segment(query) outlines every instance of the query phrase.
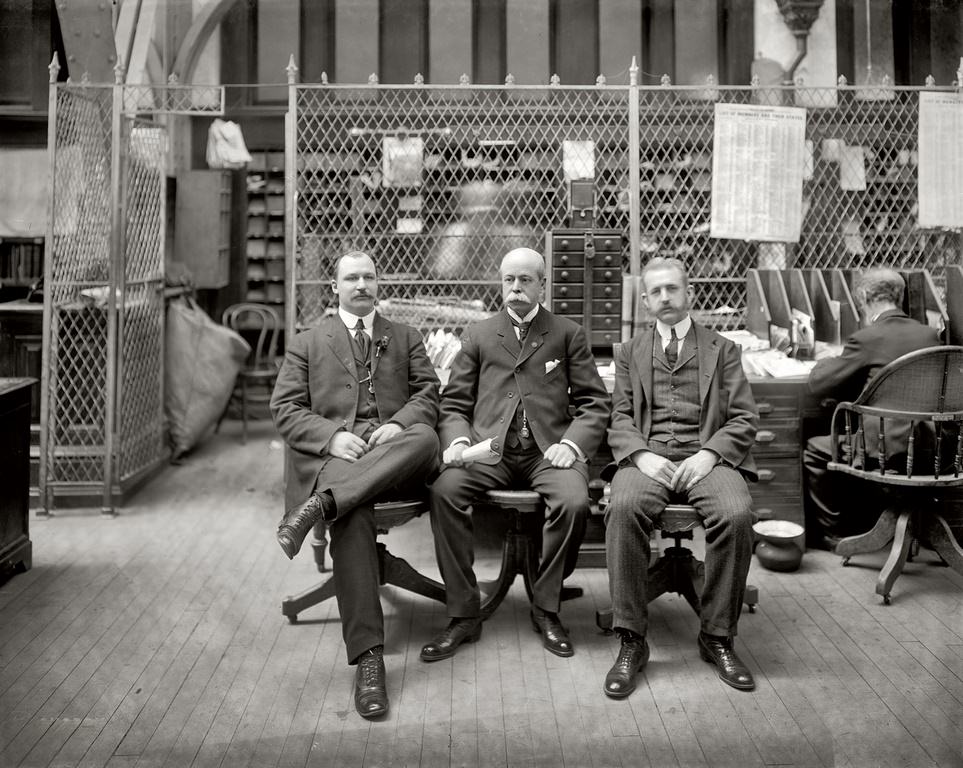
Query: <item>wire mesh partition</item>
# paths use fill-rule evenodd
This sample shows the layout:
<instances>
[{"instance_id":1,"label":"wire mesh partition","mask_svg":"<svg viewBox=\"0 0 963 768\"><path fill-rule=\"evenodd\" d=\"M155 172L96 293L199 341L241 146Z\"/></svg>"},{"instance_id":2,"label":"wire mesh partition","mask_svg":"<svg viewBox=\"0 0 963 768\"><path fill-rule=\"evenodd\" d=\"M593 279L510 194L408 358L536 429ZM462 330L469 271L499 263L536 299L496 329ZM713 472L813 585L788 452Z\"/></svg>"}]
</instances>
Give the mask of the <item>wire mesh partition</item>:
<instances>
[{"instance_id":1,"label":"wire mesh partition","mask_svg":"<svg viewBox=\"0 0 963 768\"><path fill-rule=\"evenodd\" d=\"M51 204L45 255L43 375L41 407L40 514L48 513L60 495L101 504L103 511L112 512L115 500L168 457L164 411L164 275L167 127L142 115L167 111L218 113L224 100L218 89L190 90L191 95L204 94L201 105L186 105L181 86L172 85L146 93L138 86L56 83L56 59L51 68L48 138L51 180Z\"/></svg>"},{"instance_id":2,"label":"wire mesh partition","mask_svg":"<svg viewBox=\"0 0 963 768\"><path fill-rule=\"evenodd\" d=\"M548 232L568 224L570 179L591 178L595 183L595 227L623 231L623 269L632 274L652 255L676 256L686 264L696 288L696 312L711 327L729 327L740 322L749 267L858 268L873 264L929 269L940 287L944 265L961 263L960 231L921 230L917 224L918 88L716 87L563 86L381 85L374 81L367 85L289 85L288 161L288 328L311 326L333 301L329 285L334 260L348 249L361 248L375 256L381 275L381 312L423 329L456 328L498 307L497 262L507 250L520 244L543 250ZM790 245L710 238L715 103L805 106L808 165L803 192L803 223L800 241Z\"/></svg>"}]
</instances>

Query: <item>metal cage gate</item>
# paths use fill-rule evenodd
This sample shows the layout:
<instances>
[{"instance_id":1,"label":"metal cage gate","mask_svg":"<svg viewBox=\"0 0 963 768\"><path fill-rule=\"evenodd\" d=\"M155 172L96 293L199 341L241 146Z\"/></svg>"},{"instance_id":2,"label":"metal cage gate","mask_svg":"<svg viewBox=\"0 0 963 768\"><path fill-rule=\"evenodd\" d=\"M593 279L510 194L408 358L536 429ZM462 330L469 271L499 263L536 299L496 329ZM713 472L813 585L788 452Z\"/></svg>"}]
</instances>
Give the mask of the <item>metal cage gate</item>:
<instances>
[{"instance_id":1,"label":"metal cage gate","mask_svg":"<svg viewBox=\"0 0 963 768\"><path fill-rule=\"evenodd\" d=\"M165 339L164 256L165 252L167 129L155 116L169 114L222 114L223 88L180 86L173 82L162 87L124 86L119 68L115 85L56 83L56 58L51 66L48 139L51 203L45 251L43 358L39 479L41 514L48 514L60 494L99 501L103 512L111 513L118 498L168 457L163 394Z\"/></svg>"},{"instance_id":2,"label":"metal cage gate","mask_svg":"<svg viewBox=\"0 0 963 768\"><path fill-rule=\"evenodd\" d=\"M289 332L312 325L333 303L329 282L335 259L350 248L369 250L380 271L380 312L423 329L456 328L499 307L497 264L507 249L523 245L543 251L547 232L566 225L571 179L593 178L597 228L623 231L623 271L634 275L651 255L677 256L687 265L696 289L695 311L710 327L730 327L741 319L747 269L758 266L853 268L886 263L902 269L927 268L942 289L944 265L961 263L960 231L920 230L917 225L917 129L919 88L804 87L636 86L487 86L380 85L297 84L294 66L290 67L286 149L287 325ZM804 184L804 215L800 242L787 246L709 238L713 149L714 103L807 106L806 139L812 162ZM866 180L860 190L839 180L855 171Z\"/></svg>"}]
</instances>

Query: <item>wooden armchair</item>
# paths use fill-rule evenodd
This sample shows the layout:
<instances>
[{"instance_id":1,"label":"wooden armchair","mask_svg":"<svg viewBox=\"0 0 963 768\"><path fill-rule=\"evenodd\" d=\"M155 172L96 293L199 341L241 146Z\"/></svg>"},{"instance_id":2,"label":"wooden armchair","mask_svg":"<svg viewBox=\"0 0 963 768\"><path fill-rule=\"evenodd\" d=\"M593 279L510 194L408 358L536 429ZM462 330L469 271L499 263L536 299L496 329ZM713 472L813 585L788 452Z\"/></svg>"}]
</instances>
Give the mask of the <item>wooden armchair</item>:
<instances>
[{"instance_id":1,"label":"wooden armchair","mask_svg":"<svg viewBox=\"0 0 963 768\"><path fill-rule=\"evenodd\" d=\"M963 484L963 346L942 346L919 350L903 356L881 369L854 402L840 402L834 411L831 434L832 459L827 469L863 479L882 487L889 502L872 531L840 540L835 550L846 566L853 555L879 550L892 540L891 550L877 580L876 591L889 605L891 588L905 564L914 538L935 550L950 567L963 574L963 552L943 512L946 503L959 507L963 504L963 495L958 490Z\"/></svg>"}]
</instances>

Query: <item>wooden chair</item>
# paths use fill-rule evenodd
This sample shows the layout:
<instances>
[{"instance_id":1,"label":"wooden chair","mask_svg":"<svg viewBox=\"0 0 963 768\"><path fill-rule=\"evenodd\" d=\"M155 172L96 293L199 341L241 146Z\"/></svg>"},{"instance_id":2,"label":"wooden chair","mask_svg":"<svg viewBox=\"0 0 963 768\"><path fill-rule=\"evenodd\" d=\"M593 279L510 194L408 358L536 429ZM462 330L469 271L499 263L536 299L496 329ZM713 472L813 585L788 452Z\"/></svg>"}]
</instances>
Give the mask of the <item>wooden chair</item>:
<instances>
[{"instance_id":1,"label":"wooden chair","mask_svg":"<svg viewBox=\"0 0 963 768\"><path fill-rule=\"evenodd\" d=\"M391 554L382 542L377 543L381 585L390 584L441 602L445 601L444 585L419 573L407 561ZM374 505L376 523L379 534L386 534L393 528L404 524L427 511L427 504L423 499L381 502ZM335 596L334 577L329 577L326 581L299 594L285 598L282 602L282 613L292 623L296 623L300 612ZM325 571L322 548L319 570ZM318 562L318 548L315 548L315 558Z\"/></svg>"},{"instance_id":2,"label":"wooden chair","mask_svg":"<svg viewBox=\"0 0 963 768\"><path fill-rule=\"evenodd\" d=\"M891 550L876 582L876 593L882 596L884 604L890 604L892 586L902 570L915 537L934 549L946 563L963 575L963 552L939 506L963 481L963 346L939 346L908 353L881 369L854 402L840 402L834 411L831 432L831 459L827 469L860 478L883 488L890 503L870 532L841 539L835 550L846 566L854 555L879 550L892 540ZM879 459L869 462L866 457L866 425L879 432L875 442ZM896 432L903 440L909 429L905 455L895 455L886 435Z\"/></svg>"},{"instance_id":3,"label":"wooden chair","mask_svg":"<svg viewBox=\"0 0 963 768\"><path fill-rule=\"evenodd\" d=\"M702 525L702 520L694 506L683 504L671 504L666 506L661 516L654 524L662 539L672 539L674 543L649 567L647 593L649 602L668 592L674 592L684 597L697 615L701 615L701 594L704 582L704 563L695 557L692 550L682 545L682 540L692 540L694 530ZM611 608L596 611L596 622L600 629L611 632L613 616ZM758 589L752 585L747 585L744 597L749 612L753 613L758 602Z\"/></svg>"},{"instance_id":4,"label":"wooden chair","mask_svg":"<svg viewBox=\"0 0 963 768\"><path fill-rule=\"evenodd\" d=\"M274 308L268 305L249 302L230 305L222 314L222 324L249 338L256 333L256 339L246 365L238 374L235 391L231 401L238 397L240 401L242 424L242 442L246 442L249 405L269 403L279 369L279 360L277 354L281 320ZM217 423L216 432L227 411L226 407Z\"/></svg>"}]
</instances>

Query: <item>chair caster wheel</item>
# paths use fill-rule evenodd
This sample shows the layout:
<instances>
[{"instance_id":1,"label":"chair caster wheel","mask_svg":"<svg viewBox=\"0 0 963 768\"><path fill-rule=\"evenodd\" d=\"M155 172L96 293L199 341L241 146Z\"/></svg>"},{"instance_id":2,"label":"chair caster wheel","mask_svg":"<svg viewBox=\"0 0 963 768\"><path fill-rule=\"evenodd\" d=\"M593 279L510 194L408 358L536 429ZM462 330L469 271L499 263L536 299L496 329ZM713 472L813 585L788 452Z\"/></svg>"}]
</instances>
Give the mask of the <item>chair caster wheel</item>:
<instances>
[{"instance_id":1,"label":"chair caster wheel","mask_svg":"<svg viewBox=\"0 0 963 768\"><path fill-rule=\"evenodd\" d=\"M298 623L298 619L297 615L289 615L287 617L290 624L296 624Z\"/></svg>"},{"instance_id":2,"label":"chair caster wheel","mask_svg":"<svg viewBox=\"0 0 963 768\"><path fill-rule=\"evenodd\" d=\"M889 606L887 605L891 605L891 598L889 594L885 595L883 595L883 604Z\"/></svg>"},{"instance_id":3,"label":"chair caster wheel","mask_svg":"<svg viewBox=\"0 0 963 768\"><path fill-rule=\"evenodd\" d=\"M747 607L749 613L755 613L755 604L749 604Z\"/></svg>"},{"instance_id":4,"label":"chair caster wheel","mask_svg":"<svg viewBox=\"0 0 963 768\"><path fill-rule=\"evenodd\" d=\"M844 567L848 566L850 561L850 557L846 557L842 560L841 565Z\"/></svg>"}]
</instances>

